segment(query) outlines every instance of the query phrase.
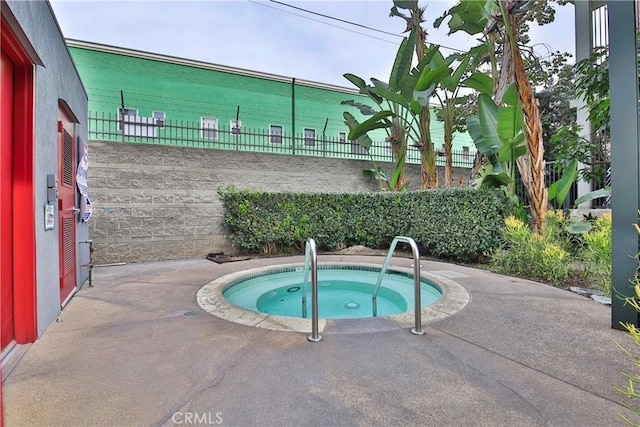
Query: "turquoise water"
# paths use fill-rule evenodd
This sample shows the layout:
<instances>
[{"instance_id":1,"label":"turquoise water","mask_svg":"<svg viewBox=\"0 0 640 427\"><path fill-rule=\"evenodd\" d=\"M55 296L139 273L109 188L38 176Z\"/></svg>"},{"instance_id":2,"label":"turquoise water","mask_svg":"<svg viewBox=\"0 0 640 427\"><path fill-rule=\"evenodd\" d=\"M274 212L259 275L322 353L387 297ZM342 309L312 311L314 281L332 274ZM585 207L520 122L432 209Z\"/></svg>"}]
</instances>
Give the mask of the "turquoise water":
<instances>
[{"instance_id":1,"label":"turquoise water","mask_svg":"<svg viewBox=\"0 0 640 427\"><path fill-rule=\"evenodd\" d=\"M318 269L318 306L320 318L329 319L360 318L373 316L372 295L380 270L329 268ZM253 311L289 317L302 317L302 298L304 274L301 268L297 270L269 273L233 284L224 291L225 298L231 303ZM414 310L414 279L406 274L398 273L386 273L378 293L378 317ZM421 303L423 307L431 304L441 298L441 291L427 281L421 280ZM310 281L307 286L307 317L311 318L311 286Z\"/></svg>"}]
</instances>

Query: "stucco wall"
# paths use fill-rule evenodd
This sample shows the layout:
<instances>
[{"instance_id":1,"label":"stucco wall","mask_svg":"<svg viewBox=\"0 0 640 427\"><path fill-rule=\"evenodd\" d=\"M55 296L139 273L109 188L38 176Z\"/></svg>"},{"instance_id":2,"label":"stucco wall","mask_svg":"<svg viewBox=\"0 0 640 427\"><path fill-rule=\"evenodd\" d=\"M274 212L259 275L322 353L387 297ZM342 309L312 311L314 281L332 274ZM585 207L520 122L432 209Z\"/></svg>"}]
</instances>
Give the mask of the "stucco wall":
<instances>
[{"instance_id":1,"label":"stucco wall","mask_svg":"<svg viewBox=\"0 0 640 427\"><path fill-rule=\"evenodd\" d=\"M60 311L58 225L51 231L44 231L44 207L47 202L47 174L57 174L58 166L57 128L59 100L64 100L76 116L79 122L76 127L76 134L87 140L87 96L68 52L62 35L49 4L41 1L6 1L8 6L44 64L35 68L35 196L36 266L38 335L56 318ZM88 270L78 266L88 261L88 249L85 244L76 247L78 284L82 285L88 277ZM86 240L88 236L88 225L77 222L77 240Z\"/></svg>"},{"instance_id":2,"label":"stucco wall","mask_svg":"<svg viewBox=\"0 0 640 427\"><path fill-rule=\"evenodd\" d=\"M268 75L250 76L248 70L220 71L220 66L147 53L109 46L70 41L70 50L89 93L89 111L103 118L110 114L114 117L121 104L121 90L126 108L137 109L140 116L149 118L154 110L165 112L167 121L183 126L199 127L201 116L218 118L218 127L227 129L239 111L243 131L258 133L268 131L270 125L281 125L285 134L302 135L305 128L315 129L317 138L325 132L328 140L337 139L340 132L348 132L342 113L348 111L361 121L367 118L354 107L341 105L341 101L352 100L376 107L368 97L355 93L355 86L345 79L343 88L329 88L324 85L295 80L291 77ZM456 133L453 142L453 150L460 151L467 146L473 155L475 147L468 133ZM439 149L444 142L443 123L432 119L430 130L435 147ZM368 133L373 140L381 143L386 137L385 131L380 129ZM113 140L121 140L116 134ZM376 76L384 80L387 76ZM98 128L105 126L102 121Z\"/></svg>"},{"instance_id":3,"label":"stucco wall","mask_svg":"<svg viewBox=\"0 0 640 427\"><path fill-rule=\"evenodd\" d=\"M362 176L362 170L371 166L368 161L350 160L191 148L186 148L98 141L89 141L89 174L90 196L94 205L94 213L90 221L90 234L96 245L95 259L98 264L198 257L204 257L207 253L223 251L230 254L233 250L222 229L223 210L216 191L232 185L239 189L297 192L346 192L377 191L377 183ZM411 189L420 188L419 165L407 165L407 174ZM466 185L468 179L468 169L455 170L454 183L460 178Z\"/></svg>"}]
</instances>

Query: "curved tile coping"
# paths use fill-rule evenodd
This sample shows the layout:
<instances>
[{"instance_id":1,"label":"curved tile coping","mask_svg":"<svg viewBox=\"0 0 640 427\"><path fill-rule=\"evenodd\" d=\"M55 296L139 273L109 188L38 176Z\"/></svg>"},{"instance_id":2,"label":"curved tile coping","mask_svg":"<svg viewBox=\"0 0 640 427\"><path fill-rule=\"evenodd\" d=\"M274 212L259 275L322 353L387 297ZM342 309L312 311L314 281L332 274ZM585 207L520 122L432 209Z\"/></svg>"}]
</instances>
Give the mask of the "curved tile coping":
<instances>
[{"instance_id":1,"label":"curved tile coping","mask_svg":"<svg viewBox=\"0 0 640 427\"><path fill-rule=\"evenodd\" d=\"M223 276L208 283L198 290L196 297L200 307L208 313L225 320L244 325L279 331L307 333L311 331L311 319L273 315L251 311L229 303L223 295L224 290L249 276L261 275L276 270L300 267L300 262L290 264L282 264L245 270ZM422 323L438 321L457 313L464 309L471 301L470 295L464 287L450 279L423 271L420 276L439 288L443 296L434 303L421 309ZM326 333L358 333L414 327L414 310L403 313L375 318L345 319L319 319L319 331ZM380 265L364 263L342 263L330 262L317 264L321 267L360 267L380 269ZM413 268L389 267L389 270L406 274L413 275Z\"/></svg>"}]
</instances>

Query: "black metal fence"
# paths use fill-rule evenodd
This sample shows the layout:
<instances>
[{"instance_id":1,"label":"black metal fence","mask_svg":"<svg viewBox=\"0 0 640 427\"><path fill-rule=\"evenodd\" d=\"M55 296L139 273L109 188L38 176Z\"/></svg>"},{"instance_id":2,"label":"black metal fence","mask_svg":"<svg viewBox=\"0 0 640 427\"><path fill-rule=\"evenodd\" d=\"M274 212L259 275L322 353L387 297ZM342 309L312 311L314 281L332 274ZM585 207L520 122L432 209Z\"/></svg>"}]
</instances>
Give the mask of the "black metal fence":
<instances>
[{"instance_id":1,"label":"black metal fence","mask_svg":"<svg viewBox=\"0 0 640 427\"><path fill-rule=\"evenodd\" d=\"M596 190L607 187L611 186L611 162L600 162L592 164L592 168L598 172L597 176L600 178L592 181L592 190ZM611 196L599 198L592 201L592 209L611 209Z\"/></svg>"},{"instance_id":2,"label":"black metal fence","mask_svg":"<svg viewBox=\"0 0 640 427\"><path fill-rule=\"evenodd\" d=\"M553 183L559 180L562 176L562 168L554 161L547 161L545 165L545 184L547 188ZM558 209L570 210L578 196L577 182L574 182L571 187L569 192L566 197L562 206L557 206L556 201L549 201L550 205ZM530 203L522 180L519 174L517 174L516 183L516 193L518 197L526 206Z\"/></svg>"},{"instance_id":3,"label":"black metal fence","mask_svg":"<svg viewBox=\"0 0 640 427\"><path fill-rule=\"evenodd\" d=\"M89 139L174 146L272 153L295 155L368 160L370 157L379 162L393 162L391 147L386 141L375 141L368 151L356 142L347 140L346 133L341 133L338 137L322 135L298 134L283 132L280 126L268 130L200 124L199 122L173 121L149 117L127 116L121 117L115 114L89 113ZM472 168L475 153L466 150L452 152L453 167ZM421 160L419 149L409 145L406 157L406 163L419 164ZM436 161L436 165L443 166L445 162L444 153L439 152Z\"/></svg>"},{"instance_id":4,"label":"black metal fence","mask_svg":"<svg viewBox=\"0 0 640 427\"><path fill-rule=\"evenodd\" d=\"M609 162L604 162L594 166L602 168L601 179L591 182L591 186L592 190L597 190L602 188L611 186L611 166ZM562 177L562 168L555 161L546 161L545 180L547 188L553 183ZM562 206L557 206L553 200L549 203L555 208L561 208L568 211L574 207L574 203L578 197L578 192L577 183L574 182ZM611 209L611 196L596 199L591 201L591 209ZM523 184L518 174L516 185L516 193L521 201L528 205L528 198Z\"/></svg>"}]
</instances>

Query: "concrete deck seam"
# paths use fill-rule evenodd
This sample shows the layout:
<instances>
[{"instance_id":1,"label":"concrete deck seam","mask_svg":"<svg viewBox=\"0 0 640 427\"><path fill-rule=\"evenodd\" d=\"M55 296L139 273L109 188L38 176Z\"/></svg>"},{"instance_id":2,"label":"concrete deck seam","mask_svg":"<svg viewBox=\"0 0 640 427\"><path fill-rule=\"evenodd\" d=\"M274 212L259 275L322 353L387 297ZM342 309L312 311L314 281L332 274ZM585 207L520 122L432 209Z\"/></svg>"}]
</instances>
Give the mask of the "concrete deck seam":
<instances>
[{"instance_id":1,"label":"concrete deck seam","mask_svg":"<svg viewBox=\"0 0 640 427\"><path fill-rule=\"evenodd\" d=\"M246 354L269 333L266 330L261 334L248 345L241 350L238 355L220 369L207 381L186 399L177 405L159 422L156 425L160 427L169 421L174 414L187 405L215 383L220 378L230 369Z\"/></svg>"},{"instance_id":2,"label":"concrete deck seam","mask_svg":"<svg viewBox=\"0 0 640 427\"><path fill-rule=\"evenodd\" d=\"M110 324L111 325L89 326L71 329L67 329L58 331L48 331L48 334L56 335L61 334L83 330L93 330L91 329L102 330L109 329L115 327L127 326L132 325L141 324L163 320L169 320L179 318L185 318L184 314L177 313L164 316L125 322ZM190 308L188 309L184 309L183 312L195 311L195 308ZM197 307L198 311L203 314L208 314L203 310ZM64 321L62 318L63 312L60 317L60 322Z\"/></svg>"},{"instance_id":3,"label":"concrete deck seam","mask_svg":"<svg viewBox=\"0 0 640 427\"><path fill-rule=\"evenodd\" d=\"M137 281L124 282L111 285L101 285L97 288L95 284L93 288L86 288L96 291L93 293L98 293L103 290L109 289L120 286L127 285L143 284L148 285L156 285L179 286L193 286L200 287L204 285L211 280L205 280L201 282L196 283L192 282L161 282L147 281L135 280Z\"/></svg>"}]
</instances>

